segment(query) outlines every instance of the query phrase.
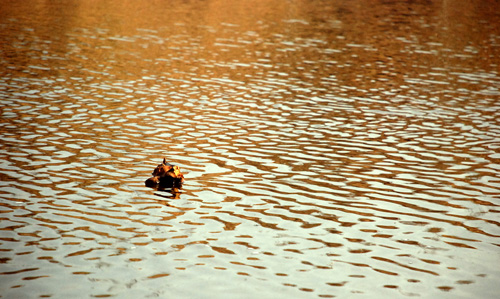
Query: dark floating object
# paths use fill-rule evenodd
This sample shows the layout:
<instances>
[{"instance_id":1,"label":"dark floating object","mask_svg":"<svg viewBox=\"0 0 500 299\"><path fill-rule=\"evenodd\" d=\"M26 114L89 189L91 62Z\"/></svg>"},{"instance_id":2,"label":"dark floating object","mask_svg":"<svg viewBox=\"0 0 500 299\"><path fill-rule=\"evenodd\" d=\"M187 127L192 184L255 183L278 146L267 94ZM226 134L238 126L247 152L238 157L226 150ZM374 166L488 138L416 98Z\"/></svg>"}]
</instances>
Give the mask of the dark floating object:
<instances>
[{"instance_id":1,"label":"dark floating object","mask_svg":"<svg viewBox=\"0 0 500 299\"><path fill-rule=\"evenodd\" d=\"M179 166L167 163L165 157L162 164L157 166L152 173L153 176L145 181L145 186L153 188L181 188L182 184L184 181L184 177L180 170Z\"/></svg>"}]
</instances>

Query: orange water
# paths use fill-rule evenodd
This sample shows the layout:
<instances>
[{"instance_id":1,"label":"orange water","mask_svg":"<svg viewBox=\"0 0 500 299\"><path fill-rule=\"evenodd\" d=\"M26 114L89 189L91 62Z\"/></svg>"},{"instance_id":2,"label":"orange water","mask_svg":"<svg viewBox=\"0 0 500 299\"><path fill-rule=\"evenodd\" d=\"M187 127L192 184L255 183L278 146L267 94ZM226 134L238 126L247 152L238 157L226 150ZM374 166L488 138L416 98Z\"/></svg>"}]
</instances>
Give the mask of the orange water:
<instances>
[{"instance_id":1,"label":"orange water","mask_svg":"<svg viewBox=\"0 0 500 299\"><path fill-rule=\"evenodd\" d=\"M0 1L0 295L5 298L70 297L167 298L384 298L388 296L432 298L494 298L500 292L500 173L500 5L498 1L292 1ZM180 193L145 188L144 181L164 156L183 169L186 181Z\"/></svg>"}]
</instances>

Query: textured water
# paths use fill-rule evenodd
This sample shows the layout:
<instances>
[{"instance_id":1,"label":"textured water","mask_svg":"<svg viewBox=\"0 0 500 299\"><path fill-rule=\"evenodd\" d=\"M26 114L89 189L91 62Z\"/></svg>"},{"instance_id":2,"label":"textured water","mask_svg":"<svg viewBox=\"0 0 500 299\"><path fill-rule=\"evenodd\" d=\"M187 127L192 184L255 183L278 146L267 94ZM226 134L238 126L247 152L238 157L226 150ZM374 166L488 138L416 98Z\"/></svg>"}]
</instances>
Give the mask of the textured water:
<instances>
[{"instance_id":1,"label":"textured water","mask_svg":"<svg viewBox=\"0 0 500 299\"><path fill-rule=\"evenodd\" d=\"M2 298L68 297L169 298L354 298L359 297L496 298L500 276L500 5L498 1L178 1L1 1L0 8L0 294ZM146 188L143 183L163 157L181 166L187 180L180 193Z\"/></svg>"}]
</instances>

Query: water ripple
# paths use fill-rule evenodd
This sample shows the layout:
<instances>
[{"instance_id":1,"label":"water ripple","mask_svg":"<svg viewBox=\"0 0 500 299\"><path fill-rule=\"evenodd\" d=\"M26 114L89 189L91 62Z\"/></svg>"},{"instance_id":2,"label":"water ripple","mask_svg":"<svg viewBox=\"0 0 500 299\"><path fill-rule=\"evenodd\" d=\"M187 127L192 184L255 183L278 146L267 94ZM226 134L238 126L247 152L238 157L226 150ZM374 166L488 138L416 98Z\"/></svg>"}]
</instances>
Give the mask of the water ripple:
<instances>
[{"instance_id":1,"label":"water ripple","mask_svg":"<svg viewBox=\"0 0 500 299\"><path fill-rule=\"evenodd\" d=\"M114 296L200 297L208 292L220 297L230 292L241 298L269 294L275 297L351 297L355 296L494 297L498 271L500 183L500 122L498 59L498 15L488 13L475 1L466 3L467 15L448 5L381 3L368 6L351 3L282 3L274 0L257 9L246 2L177 3L172 6L109 2L100 6L56 4L39 5L37 14L26 4L4 6L9 17L1 18L0 85L0 271L3 296L69 297L75 294L103 297ZM153 190L143 184L164 156L182 168L186 181L181 190Z\"/></svg>"}]
</instances>

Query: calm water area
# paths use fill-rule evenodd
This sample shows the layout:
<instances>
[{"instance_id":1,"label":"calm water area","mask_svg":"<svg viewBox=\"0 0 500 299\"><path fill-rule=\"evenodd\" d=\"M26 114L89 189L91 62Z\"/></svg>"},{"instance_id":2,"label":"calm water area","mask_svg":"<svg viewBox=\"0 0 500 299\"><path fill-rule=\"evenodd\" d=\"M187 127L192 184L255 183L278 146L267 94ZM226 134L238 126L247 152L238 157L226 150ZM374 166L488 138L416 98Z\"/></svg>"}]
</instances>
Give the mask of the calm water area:
<instances>
[{"instance_id":1,"label":"calm water area","mask_svg":"<svg viewBox=\"0 0 500 299\"><path fill-rule=\"evenodd\" d=\"M401 298L498 298L500 289L500 1L496 0L214 0L98 1L0 0L0 298ZM181 167L186 181L180 190L155 190L143 184L163 158Z\"/></svg>"}]
</instances>

